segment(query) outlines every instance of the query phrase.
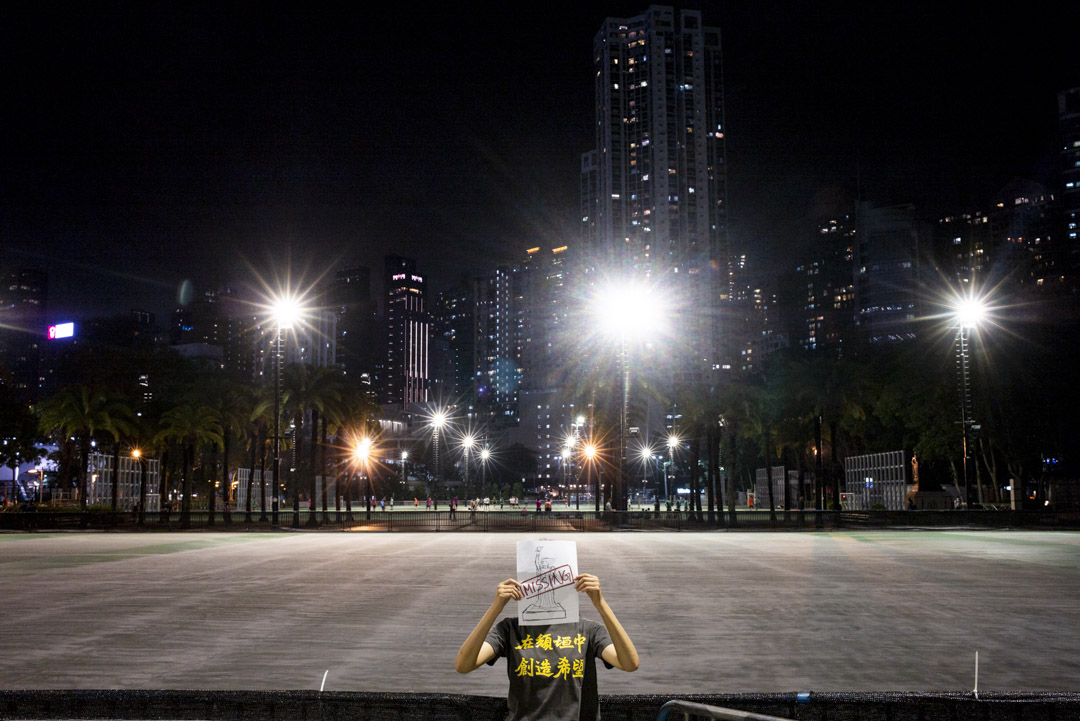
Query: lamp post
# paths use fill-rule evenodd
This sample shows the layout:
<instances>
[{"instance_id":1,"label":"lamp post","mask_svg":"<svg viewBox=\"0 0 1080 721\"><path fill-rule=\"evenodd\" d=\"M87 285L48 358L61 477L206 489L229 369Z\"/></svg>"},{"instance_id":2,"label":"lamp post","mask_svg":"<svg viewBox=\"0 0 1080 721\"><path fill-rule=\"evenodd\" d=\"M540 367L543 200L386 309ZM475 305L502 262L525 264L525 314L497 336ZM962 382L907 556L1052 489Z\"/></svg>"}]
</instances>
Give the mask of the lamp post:
<instances>
[{"instance_id":1,"label":"lamp post","mask_svg":"<svg viewBox=\"0 0 1080 721\"><path fill-rule=\"evenodd\" d=\"M645 493L650 464L653 460L654 454L654 449L650 446L643 444L639 452L641 463L642 461L645 478L643 478L642 487L641 503L644 504Z\"/></svg>"},{"instance_id":2,"label":"lamp post","mask_svg":"<svg viewBox=\"0 0 1080 721\"><path fill-rule=\"evenodd\" d=\"M486 485L486 467L491 455L490 447L485 446L480 452L481 470L482 478L481 482L482 490Z\"/></svg>"},{"instance_id":3,"label":"lamp post","mask_svg":"<svg viewBox=\"0 0 1080 721\"><path fill-rule=\"evenodd\" d=\"M974 421L973 416L970 369L969 331L976 328L986 315L986 307L979 299L969 296L956 305L954 309L954 317L957 329L956 342L957 366L961 396L960 403L962 435L962 470L966 492L966 502L969 509L976 504L975 492L970 482L969 471L969 459L970 455L969 442L972 438L972 431L977 430L978 426Z\"/></svg>"},{"instance_id":4,"label":"lamp post","mask_svg":"<svg viewBox=\"0 0 1080 721\"><path fill-rule=\"evenodd\" d=\"M407 479L407 469L408 451L404 449L401 453L402 479L402 493L407 493L408 486Z\"/></svg>"},{"instance_id":5,"label":"lamp post","mask_svg":"<svg viewBox=\"0 0 1080 721\"><path fill-rule=\"evenodd\" d=\"M664 480L665 500L669 499L668 479L670 473L674 482L674 474L673 457L674 449L680 444L680 440L675 434L668 437L667 443L669 454L668 467L664 475Z\"/></svg>"},{"instance_id":6,"label":"lamp post","mask_svg":"<svg viewBox=\"0 0 1080 721\"><path fill-rule=\"evenodd\" d=\"M469 490L469 457L470 451L475 445L475 439L471 434L467 434L462 439L463 458L464 468L464 483L467 493Z\"/></svg>"},{"instance_id":7,"label":"lamp post","mask_svg":"<svg viewBox=\"0 0 1080 721\"><path fill-rule=\"evenodd\" d=\"M628 493L627 478L627 467L629 423L629 404L631 373L630 357L627 346L629 340L645 337L660 328L662 312L657 299L652 296L651 289L631 283L602 290L596 297L598 319L604 328L614 336L618 343L618 353L622 385L618 432L618 461L615 465L616 473L612 489L616 510L627 510Z\"/></svg>"},{"instance_id":8,"label":"lamp post","mask_svg":"<svg viewBox=\"0 0 1080 721\"><path fill-rule=\"evenodd\" d=\"M438 485L441 474L441 464L439 443L441 429L447 424L447 416L444 410L439 409L434 412L430 421L433 437L433 457L435 469L435 475L434 482L435 488L432 494L435 498L436 510L437 508L437 497Z\"/></svg>"},{"instance_id":9,"label":"lamp post","mask_svg":"<svg viewBox=\"0 0 1080 721\"><path fill-rule=\"evenodd\" d=\"M594 462L597 455L597 447L591 442L587 442L583 447L582 452L585 459L585 463L589 478L593 475L594 469ZM599 514L600 508L600 499L599 476L600 475L596 474L596 479L595 496L594 500L595 504L595 511Z\"/></svg>"},{"instance_id":10,"label":"lamp post","mask_svg":"<svg viewBox=\"0 0 1080 721\"><path fill-rule=\"evenodd\" d=\"M139 448L134 448L132 451L132 458L139 464L140 472L140 486L138 506L139 510L137 522L140 526L144 524L145 514L146 490L146 463Z\"/></svg>"},{"instance_id":11,"label":"lamp post","mask_svg":"<svg viewBox=\"0 0 1080 721\"><path fill-rule=\"evenodd\" d=\"M369 485L365 493L366 513L367 520L371 520L371 494L372 488L370 474L368 471L368 463L370 456L372 443L370 438L364 437L359 440L354 449L354 456L361 474L361 488L364 475L367 477Z\"/></svg>"},{"instance_id":12,"label":"lamp post","mask_svg":"<svg viewBox=\"0 0 1080 721\"><path fill-rule=\"evenodd\" d=\"M572 448L569 442L564 447L560 456L563 474L563 485L569 489L569 482L570 474L569 469L571 464L572 452ZM578 494L575 494L576 499Z\"/></svg>"},{"instance_id":13,"label":"lamp post","mask_svg":"<svg viewBox=\"0 0 1080 721\"><path fill-rule=\"evenodd\" d=\"M274 463L273 478L275 486L272 517L273 526L278 524L278 495L277 490L280 486L280 455L281 375L283 330L293 328L301 313L300 305L295 297L286 293L275 300L271 309L275 327L274 362L274 432L273 451ZM295 497L293 527L299 527L299 500L298 493ZM266 518L264 509L262 518Z\"/></svg>"}]
</instances>

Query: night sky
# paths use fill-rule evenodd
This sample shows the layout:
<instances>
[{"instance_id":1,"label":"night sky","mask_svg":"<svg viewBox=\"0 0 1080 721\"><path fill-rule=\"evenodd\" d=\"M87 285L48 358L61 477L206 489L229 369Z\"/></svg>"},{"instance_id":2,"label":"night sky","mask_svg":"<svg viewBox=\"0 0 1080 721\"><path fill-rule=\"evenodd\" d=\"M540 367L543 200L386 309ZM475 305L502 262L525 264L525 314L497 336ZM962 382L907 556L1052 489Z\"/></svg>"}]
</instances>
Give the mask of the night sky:
<instances>
[{"instance_id":1,"label":"night sky","mask_svg":"<svg viewBox=\"0 0 1080 721\"><path fill-rule=\"evenodd\" d=\"M139 307L163 314L172 308L185 278L195 288L252 283L253 271L282 275L286 265L307 278L349 262L379 268L387 252L416 257L437 290L463 274L518 259L526 246L572 243L577 237L579 155L593 146L592 39L604 17L637 15L646 3L455 4L432 10L406 2L350 9L226 3L34 3L5 3L0 10L4 103L0 200L0 262L49 268L53 321ZM1080 24L1080 2L941 9L942 3L784 3L739 1L681 5L704 10L707 23L721 26L724 44L732 242L763 269L788 266L812 215L844 198L916 203L932 212L985 210L988 196L1015 176L1050 182L1056 169L1056 92L1080 83L1075 34Z\"/></svg>"}]
</instances>

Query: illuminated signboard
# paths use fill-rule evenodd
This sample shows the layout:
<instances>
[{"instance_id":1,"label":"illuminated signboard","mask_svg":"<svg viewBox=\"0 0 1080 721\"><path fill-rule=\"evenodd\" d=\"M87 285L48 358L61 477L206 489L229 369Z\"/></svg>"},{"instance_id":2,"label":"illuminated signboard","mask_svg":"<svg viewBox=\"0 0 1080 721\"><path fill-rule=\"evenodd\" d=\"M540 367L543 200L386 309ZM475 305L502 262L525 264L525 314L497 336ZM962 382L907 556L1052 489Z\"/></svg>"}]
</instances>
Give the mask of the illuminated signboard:
<instances>
[{"instance_id":1,"label":"illuminated signboard","mask_svg":"<svg viewBox=\"0 0 1080 721\"><path fill-rule=\"evenodd\" d=\"M421 276L415 275L411 275L411 278L414 282L421 283L423 282L423 278Z\"/></svg>"},{"instance_id":2,"label":"illuminated signboard","mask_svg":"<svg viewBox=\"0 0 1080 721\"><path fill-rule=\"evenodd\" d=\"M392 276L392 280L395 281L400 280L404 280L406 276L405 274L395 274Z\"/></svg>"},{"instance_id":3,"label":"illuminated signboard","mask_svg":"<svg viewBox=\"0 0 1080 721\"><path fill-rule=\"evenodd\" d=\"M73 337L74 333L74 323L69 322L50 326L49 325L47 335L48 339L52 340L64 338Z\"/></svg>"}]
</instances>

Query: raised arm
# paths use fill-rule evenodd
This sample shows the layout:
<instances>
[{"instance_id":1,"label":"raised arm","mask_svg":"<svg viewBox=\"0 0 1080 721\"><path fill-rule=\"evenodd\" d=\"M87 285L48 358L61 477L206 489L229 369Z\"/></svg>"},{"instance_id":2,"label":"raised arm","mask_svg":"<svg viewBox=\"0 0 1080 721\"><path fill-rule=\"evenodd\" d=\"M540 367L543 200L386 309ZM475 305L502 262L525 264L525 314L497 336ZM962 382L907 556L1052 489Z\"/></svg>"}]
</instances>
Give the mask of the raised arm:
<instances>
[{"instance_id":1,"label":"raised arm","mask_svg":"<svg viewBox=\"0 0 1080 721\"><path fill-rule=\"evenodd\" d=\"M491 645L485 640L494 622L510 599L520 600L522 596L521 586L515 579L507 579L498 585L495 598L481 619L460 648L455 659L455 669L462 674L472 672L492 659L495 652Z\"/></svg>"},{"instance_id":2,"label":"raised arm","mask_svg":"<svg viewBox=\"0 0 1080 721\"><path fill-rule=\"evenodd\" d=\"M579 574L575 579L575 587L578 591L586 593L600 614L612 642L602 650L602 658L608 663L615 667L628 672L634 672L639 666L639 656L631 640L602 594L598 577L588 574Z\"/></svg>"}]
</instances>

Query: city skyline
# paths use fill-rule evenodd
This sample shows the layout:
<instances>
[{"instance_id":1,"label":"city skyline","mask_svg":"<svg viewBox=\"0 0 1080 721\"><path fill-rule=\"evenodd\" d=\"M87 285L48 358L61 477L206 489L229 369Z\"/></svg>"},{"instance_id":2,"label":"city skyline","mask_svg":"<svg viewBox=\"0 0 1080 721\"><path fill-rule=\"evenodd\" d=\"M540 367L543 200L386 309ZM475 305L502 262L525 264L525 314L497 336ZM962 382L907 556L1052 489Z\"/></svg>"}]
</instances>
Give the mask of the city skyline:
<instances>
[{"instance_id":1,"label":"city skyline","mask_svg":"<svg viewBox=\"0 0 1080 721\"><path fill-rule=\"evenodd\" d=\"M53 312L91 315L137 307L167 314L184 287L200 292L285 261L314 275L352 264L378 268L387 253L415 257L436 290L452 285L462 272L490 271L495 262L518 262L527 246L572 244L578 237L579 157L593 145L593 39L605 18L637 16L648 4L619 2L600 6L431 11L414 18L397 9L248 15L236 5L206 10L176 5L71 9L59 18L24 5L5 10L5 66L17 101L6 140L1 262L13 267L38 266L50 271ZM807 221L837 197L918 203L927 213L982 210L993 192L1015 175L1052 183L1055 170L1056 92L1079 82L1066 39L1076 9L1058 8L1038 17L988 9L969 19L959 10L860 8L690 2L672 6L698 10L723 33L732 247L746 251L762 269L775 267L813 227Z\"/></svg>"}]
</instances>

